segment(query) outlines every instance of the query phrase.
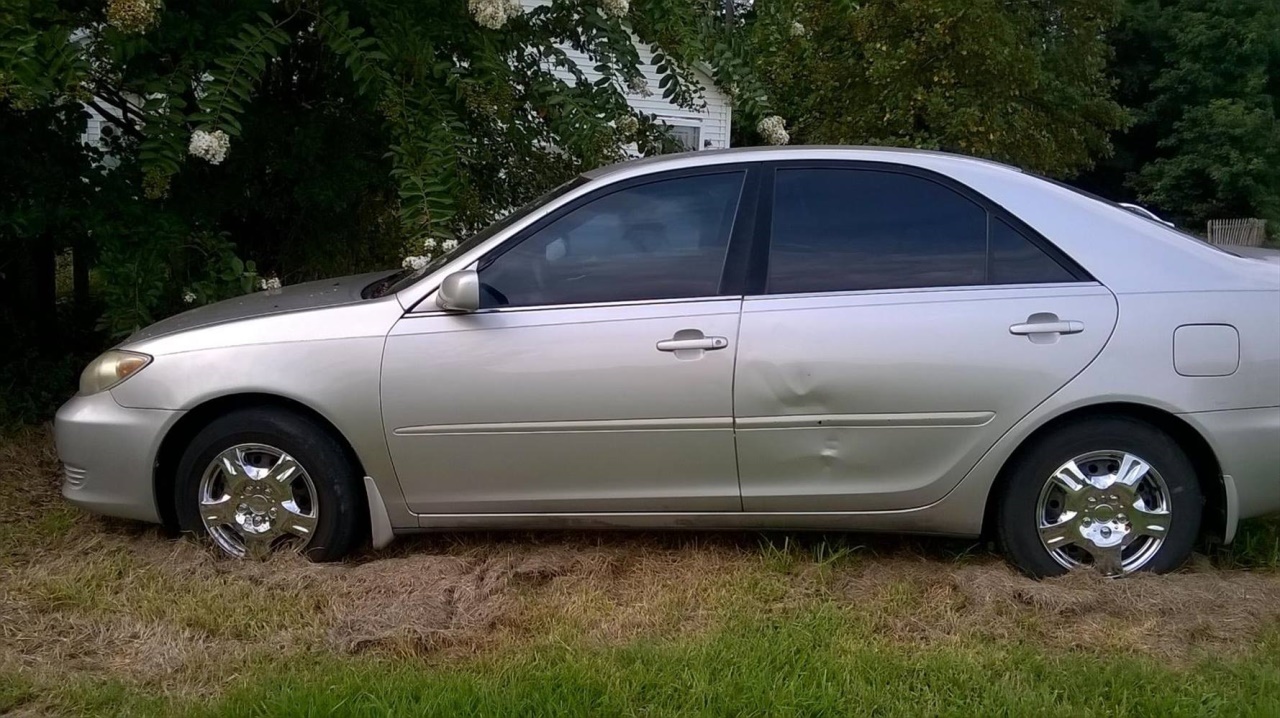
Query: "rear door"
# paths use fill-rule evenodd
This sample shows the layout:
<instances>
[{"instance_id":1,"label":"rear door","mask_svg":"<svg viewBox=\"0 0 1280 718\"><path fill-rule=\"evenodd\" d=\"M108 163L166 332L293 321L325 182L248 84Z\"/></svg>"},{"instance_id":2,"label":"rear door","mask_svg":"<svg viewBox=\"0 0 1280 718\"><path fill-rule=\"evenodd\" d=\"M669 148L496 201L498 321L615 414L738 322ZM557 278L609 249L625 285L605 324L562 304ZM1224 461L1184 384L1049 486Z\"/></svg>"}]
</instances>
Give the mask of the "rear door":
<instances>
[{"instance_id":1,"label":"rear door","mask_svg":"<svg viewBox=\"0 0 1280 718\"><path fill-rule=\"evenodd\" d=\"M943 497L1005 431L1089 364L1108 340L1117 317L1115 297L1028 227L962 186L931 172L893 165L829 162L773 165L764 177L761 239L753 291L744 301L734 390L736 434L744 511L885 510L922 506Z\"/></svg>"}]
</instances>

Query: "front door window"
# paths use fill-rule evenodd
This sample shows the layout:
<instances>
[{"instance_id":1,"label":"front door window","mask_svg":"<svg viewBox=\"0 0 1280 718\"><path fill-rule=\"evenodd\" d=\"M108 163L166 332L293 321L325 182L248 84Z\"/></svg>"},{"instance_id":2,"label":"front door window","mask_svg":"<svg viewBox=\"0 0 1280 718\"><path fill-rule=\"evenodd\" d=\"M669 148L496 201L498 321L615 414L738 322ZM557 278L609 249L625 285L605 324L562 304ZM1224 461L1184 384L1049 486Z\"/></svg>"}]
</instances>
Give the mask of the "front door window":
<instances>
[{"instance_id":1,"label":"front door window","mask_svg":"<svg viewBox=\"0 0 1280 718\"><path fill-rule=\"evenodd\" d=\"M600 196L558 218L510 248L504 248L479 263L482 308L544 306L716 296L718 291L744 177L742 170L719 173L672 178L628 187Z\"/></svg>"}]
</instances>

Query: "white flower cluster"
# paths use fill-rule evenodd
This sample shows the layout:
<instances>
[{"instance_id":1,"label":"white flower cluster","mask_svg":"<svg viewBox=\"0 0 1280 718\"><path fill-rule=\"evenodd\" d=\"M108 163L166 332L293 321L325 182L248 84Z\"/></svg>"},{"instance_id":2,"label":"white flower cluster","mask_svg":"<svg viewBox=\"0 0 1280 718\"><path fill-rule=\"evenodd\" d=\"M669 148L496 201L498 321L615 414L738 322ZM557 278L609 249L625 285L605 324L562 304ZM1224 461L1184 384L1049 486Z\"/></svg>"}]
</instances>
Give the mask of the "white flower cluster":
<instances>
[{"instance_id":1,"label":"white flower cluster","mask_svg":"<svg viewBox=\"0 0 1280 718\"><path fill-rule=\"evenodd\" d=\"M190 291L184 293L182 298L184 303L189 304L194 303L197 299L197 295Z\"/></svg>"},{"instance_id":2,"label":"white flower cluster","mask_svg":"<svg viewBox=\"0 0 1280 718\"><path fill-rule=\"evenodd\" d=\"M601 0L602 13L606 15L620 18L626 15L629 10L629 0Z\"/></svg>"},{"instance_id":3,"label":"white flower cluster","mask_svg":"<svg viewBox=\"0 0 1280 718\"><path fill-rule=\"evenodd\" d=\"M790 33L792 37L807 37L808 31L804 25L798 21L794 21L791 26Z\"/></svg>"},{"instance_id":4,"label":"white flower cluster","mask_svg":"<svg viewBox=\"0 0 1280 718\"><path fill-rule=\"evenodd\" d=\"M267 278L259 279L259 284L258 282L259 289L269 291L279 291L282 287L282 283L277 277Z\"/></svg>"},{"instance_id":5,"label":"white flower cluster","mask_svg":"<svg viewBox=\"0 0 1280 718\"><path fill-rule=\"evenodd\" d=\"M469 0L468 8L478 24L489 29L499 29L511 18L521 13L520 0Z\"/></svg>"},{"instance_id":6,"label":"white flower cluster","mask_svg":"<svg viewBox=\"0 0 1280 718\"><path fill-rule=\"evenodd\" d=\"M402 262L403 269L419 270L425 267L432 260L437 247L446 253L451 252L458 247L458 242L452 239L441 241L431 237L424 239L422 244L424 252L422 255L414 255L405 257Z\"/></svg>"},{"instance_id":7,"label":"white flower cluster","mask_svg":"<svg viewBox=\"0 0 1280 718\"><path fill-rule=\"evenodd\" d=\"M649 87L647 79L642 75L636 75L628 80L627 86L629 91L633 94L643 97L649 97L653 94Z\"/></svg>"},{"instance_id":8,"label":"white flower cluster","mask_svg":"<svg viewBox=\"0 0 1280 718\"><path fill-rule=\"evenodd\" d=\"M158 23L161 6L161 0L109 0L107 7L107 21L109 25L126 34L140 34L150 29Z\"/></svg>"},{"instance_id":9,"label":"white flower cluster","mask_svg":"<svg viewBox=\"0 0 1280 718\"><path fill-rule=\"evenodd\" d=\"M777 145L784 145L789 143L790 137L785 127L785 121L780 116L774 115L761 119L757 125L757 131L768 144Z\"/></svg>"},{"instance_id":10,"label":"white flower cluster","mask_svg":"<svg viewBox=\"0 0 1280 718\"><path fill-rule=\"evenodd\" d=\"M629 114L619 117L615 122L615 127L619 134L625 137L631 137L639 130L639 120L634 116Z\"/></svg>"},{"instance_id":11,"label":"white flower cluster","mask_svg":"<svg viewBox=\"0 0 1280 718\"><path fill-rule=\"evenodd\" d=\"M192 134L189 144L188 150L190 154L205 160L214 165L220 164L226 157L229 150L230 138L221 129L210 132L203 130L197 130Z\"/></svg>"}]
</instances>

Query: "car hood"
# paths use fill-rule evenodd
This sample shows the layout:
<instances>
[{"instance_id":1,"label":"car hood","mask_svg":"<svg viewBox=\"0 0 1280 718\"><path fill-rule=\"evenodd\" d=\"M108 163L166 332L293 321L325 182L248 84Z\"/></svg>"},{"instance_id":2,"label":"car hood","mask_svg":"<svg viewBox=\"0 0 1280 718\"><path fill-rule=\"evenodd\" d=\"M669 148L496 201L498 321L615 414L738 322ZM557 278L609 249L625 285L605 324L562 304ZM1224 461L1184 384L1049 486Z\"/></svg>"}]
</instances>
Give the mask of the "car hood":
<instances>
[{"instance_id":1,"label":"car hood","mask_svg":"<svg viewBox=\"0 0 1280 718\"><path fill-rule=\"evenodd\" d=\"M1259 247L1252 247L1232 246L1225 249L1232 253L1245 258L1253 259L1280 264L1280 249L1276 249Z\"/></svg>"},{"instance_id":2,"label":"car hood","mask_svg":"<svg viewBox=\"0 0 1280 718\"><path fill-rule=\"evenodd\" d=\"M269 315L296 312L343 305L361 301L361 290L376 280L394 273L390 270L316 281L288 286L281 289L261 291L198 308L157 322L133 334L124 344L129 344L161 336L213 325Z\"/></svg>"}]
</instances>

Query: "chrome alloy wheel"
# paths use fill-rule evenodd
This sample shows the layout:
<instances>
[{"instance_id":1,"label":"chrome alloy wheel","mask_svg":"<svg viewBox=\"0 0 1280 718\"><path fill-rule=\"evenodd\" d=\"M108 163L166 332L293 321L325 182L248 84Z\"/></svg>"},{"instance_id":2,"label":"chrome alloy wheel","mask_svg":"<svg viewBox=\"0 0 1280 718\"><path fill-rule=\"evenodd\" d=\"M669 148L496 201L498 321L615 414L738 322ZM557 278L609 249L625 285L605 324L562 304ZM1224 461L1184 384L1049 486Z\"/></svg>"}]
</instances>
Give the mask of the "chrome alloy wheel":
<instances>
[{"instance_id":1,"label":"chrome alloy wheel","mask_svg":"<svg viewBox=\"0 0 1280 718\"><path fill-rule=\"evenodd\" d=\"M307 545L317 527L319 505L315 486L305 469L291 456L278 448L260 444L240 444L229 448L217 455L202 474L198 489L199 510L203 524L217 546L227 554L237 557L263 558L274 549L289 547L298 551Z\"/></svg>"},{"instance_id":2,"label":"chrome alloy wheel","mask_svg":"<svg viewBox=\"0 0 1280 718\"><path fill-rule=\"evenodd\" d=\"M1171 496L1164 480L1150 464L1134 454L1120 451L1098 451L1079 456L1063 464L1046 481L1040 492L1036 512L1038 531L1042 544L1056 562L1069 569L1090 565L1107 576L1137 571L1152 559L1163 544L1171 526Z\"/></svg>"}]
</instances>

